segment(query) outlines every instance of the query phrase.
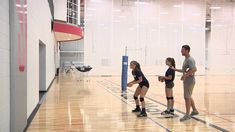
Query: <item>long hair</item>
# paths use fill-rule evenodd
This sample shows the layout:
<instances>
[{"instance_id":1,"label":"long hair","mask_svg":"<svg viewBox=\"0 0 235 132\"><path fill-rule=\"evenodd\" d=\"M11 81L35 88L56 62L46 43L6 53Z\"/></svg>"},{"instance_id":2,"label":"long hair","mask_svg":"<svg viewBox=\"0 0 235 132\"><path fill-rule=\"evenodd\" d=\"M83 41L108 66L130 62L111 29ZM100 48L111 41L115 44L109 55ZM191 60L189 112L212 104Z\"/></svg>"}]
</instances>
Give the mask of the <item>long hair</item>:
<instances>
[{"instance_id":1,"label":"long hair","mask_svg":"<svg viewBox=\"0 0 235 132\"><path fill-rule=\"evenodd\" d=\"M136 66L134 70L136 71L137 70L141 71L141 67L140 64L136 61L131 61L130 63L135 65Z\"/></svg>"},{"instance_id":2,"label":"long hair","mask_svg":"<svg viewBox=\"0 0 235 132\"><path fill-rule=\"evenodd\" d=\"M175 68L176 66L174 58L168 57L166 60L170 62L173 67Z\"/></svg>"}]
</instances>

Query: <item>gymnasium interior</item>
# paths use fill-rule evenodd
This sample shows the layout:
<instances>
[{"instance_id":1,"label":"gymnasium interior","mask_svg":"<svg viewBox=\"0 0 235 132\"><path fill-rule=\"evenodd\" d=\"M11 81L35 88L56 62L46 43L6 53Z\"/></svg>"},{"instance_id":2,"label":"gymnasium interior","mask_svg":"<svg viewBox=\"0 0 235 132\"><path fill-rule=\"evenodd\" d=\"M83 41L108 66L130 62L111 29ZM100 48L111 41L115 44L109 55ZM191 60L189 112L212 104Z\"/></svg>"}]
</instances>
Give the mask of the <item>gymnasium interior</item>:
<instances>
[{"instance_id":1,"label":"gymnasium interior","mask_svg":"<svg viewBox=\"0 0 235 132\"><path fill-rule=\"evenodd\" d=\"M235 51L235 0L0 0L0 23L1 27L0 34L0 85L2 96L0 96L0 132L166 132L214 132L218 131L227 132L235 132L235 100L233 96L235 92ZM186 57L182 52L184 44L190 46L190 51L186 49L195 62L196 71L192 75L195 79L195 84L190 97L194 100L198 113L184 121L180 119L186 115L185 80L181 78L189 71L181 73L176 71L174 75L174 85L172 89L174 99L174 113L166 115L161 114L168 108L166 96L166 79L159 82L159 77L165 76L166 69L173 68L166 63L166 57L174 58L176 70L184 68ZM138 99L134 99L135 93L140 86L138 81L130 85L135 78L132 66L133 61L137 61L141 68L141 78L146 77L150 87L140 87L148 91L142 100L143 95L139 95ZM143 112L143 100L147 115L139 118L138 114L131 111L137 107L136 101L139 101Z\"/></svg>"}]
</instances>

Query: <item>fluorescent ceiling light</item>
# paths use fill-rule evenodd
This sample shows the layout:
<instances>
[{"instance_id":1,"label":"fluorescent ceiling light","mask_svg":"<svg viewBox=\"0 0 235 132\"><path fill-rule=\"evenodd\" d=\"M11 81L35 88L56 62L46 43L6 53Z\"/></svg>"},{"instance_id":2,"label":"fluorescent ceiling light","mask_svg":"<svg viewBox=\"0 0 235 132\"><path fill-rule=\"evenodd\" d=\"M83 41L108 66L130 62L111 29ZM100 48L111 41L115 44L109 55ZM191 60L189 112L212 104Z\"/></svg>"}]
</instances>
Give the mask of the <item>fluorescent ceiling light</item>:
<instances>
[{"instance_id":1,"label":"fluorescent ceiling light","mask_svg":"<svg viewBox=\"0 0 235 132\"><path fill-rule=\"evenodd\" d=\"M157 20L157 17L151 17L153 18L149 18L152 20Z\"/></svg>"},{"instance_id":2,"label":"fluorescent ceiling light","mask_svg":"<svg viewBox=\"0 0 235 132\"><path fill-rule=\"evenodd\" d=\"M158 28L163 29L167 28L165 27L167 26L161 26Z\"/></svg>"},{"instance_id":3,"label":"fluorescent ceiling light","mask_svg":"<svg viewBox=\"0 0 235 132\"><path fill-rule=\"evenodd\" d=\"M122 21L119 20L113 20L114 23L118 23Z\"/></svg>"},{"instance_id":4,"label":"fluorescent ceiling light","mask_svg":"<svg viewBox=\"0 0 235 132\"><path fill-rule=\"evenodd\" d=\"M142 5L146 4L146 2L140 1L136 1L135 4L139 4Z\"/></svg>"},{"instance_id":5,"label":"fluorescent ceiling light","mask_svg":"<svg viewBox=\"0 0 235 132\"><path fill-rule=\"evenodd\" d=\"M178 23L171 22L167 23L170 25L174 25Z\"/></svg>"},{"instance_id":6,"label":"fluorescent ceiling light","mask_svg":"<svg viewBox=\"0 0 235 132\"><path fill-rule=\"evenodd\" d=\"M129 28L129 30L134 30L136 28Z\"/></svg>"},{"instance_id":7,"label":"fluorescent ceiling light","mask_svg":"<svg viewBox=\"0 0 235 132\"><path fill-rule=\"evenodd\" d=\"M178 8L182 7L182 5L173 5L173 7Z\"/></svg>"},{"instance_id":8,"label":"fluorescent ceiling light","mask_svg":"<svg viewBox=\"0 0 235 132\"><path fill-rule=\"evenodd\" d=\"M117 16L121 18L126 18L128 16Z\"/></svg>"},{"instance_id":9,"label":"fluorescent ceiling light","mask_svg":"<svg viewBox=\"0 0 235 132\"><path fill-rule=\"evenodd\" d=\"M93 8L87 8L88 11L95 11L97 9Z\"/></svg>"},{"instance_id":10,"label":"fluorescent ceiling light","mask_svg":"<svg viewBox=\"0 0 235 132\"><path fill-rule=\"evenodd\" d=\"M201 16L201 13L194 13L191 15L196 16Z\"/></svg>"},{"instance_id":11,"label":"fluorescent ceiling light","mask_svg":"<svg viewBox=\"0 0 235 132\"><path fill-rule=\"evenodd\" d=\"M210 9L213 10L217 10L222 8L218 6L217 6L211 6Z\"/></svg>"},{"instance_id":12,"label":"fluorescent ceiling light","mask_svg":"<svg viewBox=\"0 0 235 132\"><path fill-rule=\"evenodd\" d=\"M100 0L91 0L91 2L101 3L100 2L102 1Z\"/></svg>"},{"instance_id":13,"label":"fluorescent ceiling light","mask_svg":"<svg viewBox=\"0 0 235 132\"><path fill-rule=\"evenodd\" d=\"M201 25L199 24L193 24L193 26L197 26L196 27Z\"/></svg>"},{"instance_id":14,"label":"fluorescent ceiling light","mask_svg":"<svg viewBox=\"0 0 235 132\"><path fill-rule=\"evenodd\" d=\"M152 32L157 31L157 29L151 29Z\"/></svg>"},{"instance_id":15,"label":"fluorescent ceiling light","mask_svg":"<svg viewBox=\"0 0 235 132\"><path fill-rule=\"evenodd\" d=\"M98 24L98 26L105 26L105 24Z\"/></svg>"},{"instance_id":16,"label":"fluorescent ceiling light","mask_svg":"<svg viewBox=\"0 0 235 132\"><path fill-rule=\"evenodd\" d=\"M223 27L225 25L220 24L216 24L213 26L218 27Z\"/></svg>"},{"instance_id":17,"label":"fluorescent ceiling light","mask_svg":"<svg viewBox=\"0 0 235 132\"><path fill-rule=\"evenodd\" d=\"M161 12L158 14L162 15L166 15L170 13L166 12Z\"/></svg>"},{"instance_id":18,"label":"fluorescent ceiling light","mask_svg":"<svg viewBox=\"0 0 235 132\"><path fill-rule=\"evenodd\" d=\"M190 27L190 29L195 30L198 28L196 27Z\"/></svg>"},{"instance_id":19,"label":"fluorescent ceiling light","mask_svg":"<svg viewBox=\"0 0 235 132\"><path fill-rule=\"evenodd\" d=\"M114 9L113 12L121 12L121 10L119 9Z\"/></svg>"}]
</instances>

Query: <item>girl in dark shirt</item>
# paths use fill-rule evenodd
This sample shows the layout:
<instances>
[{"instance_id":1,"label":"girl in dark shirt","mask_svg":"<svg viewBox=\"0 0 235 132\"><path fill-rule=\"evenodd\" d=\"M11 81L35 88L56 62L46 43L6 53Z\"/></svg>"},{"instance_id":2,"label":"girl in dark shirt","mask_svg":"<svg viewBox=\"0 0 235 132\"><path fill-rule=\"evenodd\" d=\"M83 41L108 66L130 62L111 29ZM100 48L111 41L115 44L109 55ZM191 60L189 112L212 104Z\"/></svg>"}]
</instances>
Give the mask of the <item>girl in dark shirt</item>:
<instances>
[{"instance_id":1,"label":"girl in dark shirt","mask_svg":"<svg viewBox=\"0 0 235 132\"><path fill-rule=\"evenodd\" d=\"M139 84L134 94L135 104L136 102L136 108L131 112L139 112L141 113L137 116L140 117L146 117L147 115L145 108L145 103L144 98L147 92L149 87L149 83L145 76L144 75L141 70L140 65L137 61L131 61L130 63L130 67L132 70L132 74L134 78L134 80L128 83L127 86L130 87L135 84ZM140 100L142 108L142 111L140 108L138 97L139 96L140 96Z\"/></svg>"},{"instance_id":2,"label":"girl in dark shirt","mask_svg":"<svg viewBox=\"0 0 235 132\"><path fill-rule=\"evenodd\" d=\"M170 67L166 70L165 76L159 76L159 81L164 82L165 80L165 91L167 102L167 109L160 114L164 115L169 114L174 114L174 107L173 109L174 104L173 91L174 84L175 72L171 67L174 67L175 69L175 62L174 58L172 58L168 57L166 60L166 65Z\"/></svg>"}]
</instances>

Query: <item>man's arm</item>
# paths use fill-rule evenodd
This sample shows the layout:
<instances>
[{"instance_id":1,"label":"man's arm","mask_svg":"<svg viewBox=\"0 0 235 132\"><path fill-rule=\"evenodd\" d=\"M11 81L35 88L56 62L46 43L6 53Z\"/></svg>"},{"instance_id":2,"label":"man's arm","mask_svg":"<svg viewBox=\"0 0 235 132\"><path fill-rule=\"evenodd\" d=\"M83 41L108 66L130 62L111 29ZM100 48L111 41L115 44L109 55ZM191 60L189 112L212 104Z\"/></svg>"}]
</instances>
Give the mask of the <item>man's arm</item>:
<instances>
[{"instance_id":1,"label":"man's arm","mask_svg":"<svg viewBox=\"0 0 235 132\"><path fill-rule=\"evenodd\" d=\"M188 77L194 74L197 70L197 68L195 67L191 69L181 77L181 80L184 80Z\"/></svg>"},{"instance_id":2,"label":"man's arm","mask_svg":"<svg viewBox=\"0 0 235 132\"><path fill-rule=\"evenodd\" d=\"M181 69L177 69L173 67L170 68L173 69L175 71L183 73L183 70Z\"/></svg>"}]
</instances>

